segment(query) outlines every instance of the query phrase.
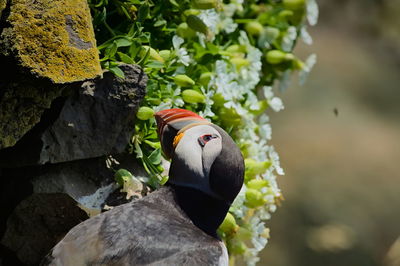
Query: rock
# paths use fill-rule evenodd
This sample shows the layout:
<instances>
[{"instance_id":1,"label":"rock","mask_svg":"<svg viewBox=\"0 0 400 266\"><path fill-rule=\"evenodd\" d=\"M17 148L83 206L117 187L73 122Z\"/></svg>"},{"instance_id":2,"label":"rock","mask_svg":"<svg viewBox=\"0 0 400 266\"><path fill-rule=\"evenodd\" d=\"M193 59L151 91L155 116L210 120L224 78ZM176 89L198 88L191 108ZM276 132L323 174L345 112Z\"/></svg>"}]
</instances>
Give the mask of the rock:
<instances>
[{"instance_id":1,"label":"rock","mask_svg":"<svg viewBox=\"0 0 400 266\"><path fill-rule=\"evenodd\" d=\"M7 217L12 213L15 208L21 201L33 193L33 189L32 185L29 180L33 171L29 167L24 169L0 169L0 205L2 206L1 210L0 221L0 240L5 232Z\"/></svg>"},{"instance_id":2,"label":"rock","mask_svg":"<svg viewBox=\"0 0 400 266\"><path fill-rule=\"evenodd\" d=\"M6 7L7 3L6 1L8 0L0 0L0 18L1 16L3 11Z\"/></svg>"},{"instance_id":3,"label":"rock","mask_svg":"<svg viewBox=\"0 0 400 266\"><path fill-rule=\"evenodd\" d=\"M99 213L110 194L121 195L120 188L115 181L114 174L116 170L123 168L128 170L135 176L143 178L146 174L142 166L135 160L134 155L126 153L123 153L116 156L118 160L110 156L75 161L56 164L52 164L15 168L6 168L0 169L0 205L3 206L2 211L2 217L7 218L14 208L25 198L32 194L55 193L60 193L67 194L79 204L85 211ZM5 220L0 217L0 239L5 227ZM126 193L122 196L126 197Z\"/></svg>"},{"instance_id":4,"label":"rock","mask_svg":"<svg viewBox=\"0 0 400 266\"><path fill-rule=\"evenodd\" d=\"M56 193L54 194L34 194L21 202L16 208L13 213L9 218L7 224L7 229L0 243L16 253L18 259L23 263L27 265L37 265L41 260L58 241L74 226L88 218L87 214L83 210L76 206L76 202L72 198L65 194Z\"/></svg>"},{"instance_id":5,"label":"rock","mask_svg":"<svg viewBox=\"0 0 400 266\"><path fill-rule=\"evenodd\" d=\"M61 84L90 79L102 74L89 9L86 0L57 0L53 1L41 0L34 1L20 0L9 1L5 0L0 0L0 60L2 67L0 85L0 149L12 146L38 122L45 109L50 107L51 102L62 94L64 88Z\"/></svg>"},{"instance_id":6,"label":"rock","mask_svg":"<svg viewBox=\"0 0 400 266\"><path fill-rule=\"evenodd\" d=\"M104 74L104 78L84 82L80 91L75 97L68 98L57 120L42 135L43 148L40 155L39 163L43 164L48 162L53 163L96 157L105 155L122 153L127 146L134 131L135 114L145 94L145 88L147 81L147 77L139 67L131 65L123 65L121 68L125 75L125 80L120 78L115 77L112 73L108 72Z\"/></svg>"},{"instance_id":7,"label":"rock","mask_svg":"<svg viewBox=\"0 0 400 266\"><path fill-rule=\"evenodd\" d=\"M33 1L23 0L16 0L10 1L0 0L0 13L3 7L4 22L0 24L5 27L1 29L0 42L0 54L7 57L12 57L18 66L37 77L51 80L55 83L68 83L93 78L102 74L89 8L86 0L37 0Z\"/></svg>"},{"instance_id":8,"label":"rock","mask_svg":"<svg viewBox=\"0 0 400 266\"><path fill-rule=\"evenodd\" d=\"M75 201L79 202L79 199L85 196L92 195L97 191L99 187L104 187L115 183L114 178L114 171L108 168L106 164L106 157L98 157L100 158L95 158L51 165L51 164L38 167L36 173L29 179L33 186L33 193L65 193L72 197Z\"/></svg>"},{"instance_id":9,"label":"rock","mask_svg":"<svg viewBox=\"0 0 400 266\"><path fill-rule=\"evenodd\" d=\"M2 214L0 218L0 262L4 261L4 265L20 265L16 262L20 260L23 264L36 264L57 242L62 236L78 223L101 212L106 204L110 206L116 206L138 198L134 196L127 201L125 193L120 193L121 187L117 187L114 177L115 170L122 168L128 169L134 176L141 176L145 173L143 167L137 163L132 154L123 153L116 156L118 160L110 156L56 164L50 164L17 168L0 168L0 204L2 208ZM148 188L144 186L143 195L149 192Z\"/></svg>"},{"instance_id":10,"label":"rock","mask_svg":"<svg viewBox=\"0 0 400 266\"><path fill-rule=\"evenodd\" d=\"M0 166L7 167L63 162L98 157L111 154L118 154L124 151L134 131L135 114L140 102L144 96L147 77L138 66L130 65L121 65L120 67L125 75L125 79L118 78L109 72L104 73L104 77L84 82L78 90L72 89L73 94L66 98L60 98L53 102L52 107L43 114L40 122L13 147L0 150Z\"/></svg>"},{"instance_id":11,"label":"rock","mask_svg":"<svg viewBox=\"0 0 400 266\"><path fill-rule=\"evenodd\" d=\"M120 168L116 160L109 156L63 163L51 165L50 164L37 167L38 170L30 178L33 188L33 193L64 193L70 195L80 206L80 207L92 215L100 212L107 198L113 193L119 194L120 189L114 178L114 171ZM143 167L139 166L136 161L129 166L131 173L142 173ZM133 155L127 154L122 154L118 157L133 157ZM5 169L7 173L9 173L11 169Z\"/></svg>"},{"instance_id":12,"label":"rock","mask_svg":"<svg viewBox=\"0 0 400 266\"><path fill-rule=\"evenodd\" d=\"M0 82L0 149L12 146L36 124L39 122L44 111L50 107L53 100L61 95L63 89L49 82L36 80L22 76L18 77L15 77L15 81L5 82L3 76Z\"/></svg>"}]
</instances>

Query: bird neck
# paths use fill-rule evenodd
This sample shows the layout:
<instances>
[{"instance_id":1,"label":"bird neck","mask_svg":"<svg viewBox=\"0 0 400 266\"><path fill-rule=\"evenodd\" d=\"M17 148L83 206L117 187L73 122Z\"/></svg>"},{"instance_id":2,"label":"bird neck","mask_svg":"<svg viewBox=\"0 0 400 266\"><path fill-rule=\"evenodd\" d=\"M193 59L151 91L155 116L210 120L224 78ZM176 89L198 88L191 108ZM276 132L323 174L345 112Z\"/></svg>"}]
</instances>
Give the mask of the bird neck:
<instances>
[{"instance_id":1,"label":"bird neck","mask_svg":"<svg viewBox=\"0 0 400 266\"><path fill-rule=\"evenodd\" d=\"M209 235L215 238L219 239L217 234L217 230L220 225L223 221L229 209L230 205L228 202L222 201L212 197L204 193L192 188L178 186L170 184L175 191L176 198L177 202L182 209L196 226Z\"/></svg>"}]
</instances>

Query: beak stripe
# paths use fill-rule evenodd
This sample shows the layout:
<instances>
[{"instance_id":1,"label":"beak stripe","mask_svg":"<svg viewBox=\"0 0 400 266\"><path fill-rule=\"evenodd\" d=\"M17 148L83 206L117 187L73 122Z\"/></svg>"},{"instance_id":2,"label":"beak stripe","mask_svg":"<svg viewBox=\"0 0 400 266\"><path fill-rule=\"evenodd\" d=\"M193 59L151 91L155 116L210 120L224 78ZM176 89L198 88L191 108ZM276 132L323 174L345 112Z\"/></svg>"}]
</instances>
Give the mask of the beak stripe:
<instances>
[{"instance_id":1,"label":"beak stripe","mask_svg":"<svg viewBox=\"0 0 400 266\"><path fill-rule=\"evenodd\" d=\"M203 121L201 121L194 123L189 124L185 126L177 132L177 135L181 133L182 133L190 128L200 125L210 125L211 123L209 121L205 120Z\"/></svg>"},{"instance_id":2,"label":"beak stripe","mask_svg":"<svg viewBox=\"0 0 400 266\"><path fill-rule=\"evenodd\" d=\"M157 123L157 130L160 137L163 133L164 126L172 122L189 119L187 120L208 121L203 118L197 114L191 111L183 109L179 109L175 108L176 109L169 109L160 111L155 114L155 116Z\"/></svg>"},{"instance_id":3,"label":"beak stripe","mask_svg":"<svg viewBox=\"0 0 400 266\"><path fill-rule=\"evenodd\" d=\"M181 133L179 133L174 137L173 144L173 148L175 149L179 142L182 138L184 134L182 131Z\"/></svg>"}]
</instances>

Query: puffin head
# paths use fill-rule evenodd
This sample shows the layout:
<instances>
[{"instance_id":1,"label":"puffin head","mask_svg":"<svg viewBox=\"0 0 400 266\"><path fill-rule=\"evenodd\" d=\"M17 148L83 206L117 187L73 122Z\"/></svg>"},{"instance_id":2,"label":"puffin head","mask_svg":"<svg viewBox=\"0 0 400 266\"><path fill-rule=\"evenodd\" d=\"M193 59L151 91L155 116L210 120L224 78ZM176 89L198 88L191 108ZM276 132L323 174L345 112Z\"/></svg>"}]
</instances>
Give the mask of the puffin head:
<instances>
[{"instance_id":1,"label":"puffin head","mask_svg":"<svg viewBox=\"0 0 400 266\"><path fill-rule=\"evenodd\" d=\"M243 184L244 168L244 161L241 152L230 136L220 127L211 123L200 116L190 111L182 109L169 109L158 112L155 114L161 146L166 156L172 159L169 174L169 178L168 183L178 186L187 187L198 190L214 198L231 204L239 192Z\"/></svg>"}]
</instances>

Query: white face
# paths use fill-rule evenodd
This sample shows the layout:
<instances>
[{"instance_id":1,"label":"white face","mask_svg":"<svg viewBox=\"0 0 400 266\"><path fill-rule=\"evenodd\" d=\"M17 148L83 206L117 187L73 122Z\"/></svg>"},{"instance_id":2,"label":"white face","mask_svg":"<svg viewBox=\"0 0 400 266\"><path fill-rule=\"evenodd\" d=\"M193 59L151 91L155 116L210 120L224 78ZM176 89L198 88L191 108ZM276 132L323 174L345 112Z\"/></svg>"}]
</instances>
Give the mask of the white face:
<instances>
[{"instance_id":1,"label":"white face","mask_svg":"<svg viewBox=\"0 0 400 266\"><path fill-rule=\"evenodd\" d=\"M207 125L198 125L200 126L195 126L184 131L183 135L176 147L174 152L177 160L174 164L178 162L182 164L181 166L188 170L180 175L174 174L173 180L169 182L179 185L184 185L196 188L208 193L215 194L210 190L209 183L209 172L214 161L220 153L222 149L222 141L221 136L217 130L211 126Z\"/></svg>"}]
</instances>

